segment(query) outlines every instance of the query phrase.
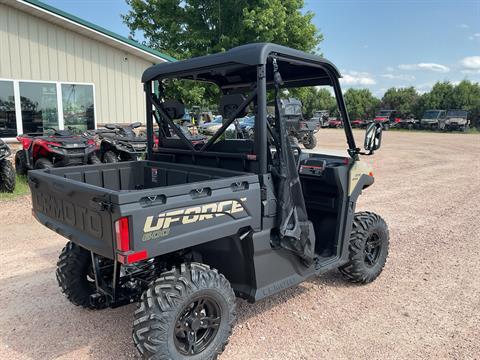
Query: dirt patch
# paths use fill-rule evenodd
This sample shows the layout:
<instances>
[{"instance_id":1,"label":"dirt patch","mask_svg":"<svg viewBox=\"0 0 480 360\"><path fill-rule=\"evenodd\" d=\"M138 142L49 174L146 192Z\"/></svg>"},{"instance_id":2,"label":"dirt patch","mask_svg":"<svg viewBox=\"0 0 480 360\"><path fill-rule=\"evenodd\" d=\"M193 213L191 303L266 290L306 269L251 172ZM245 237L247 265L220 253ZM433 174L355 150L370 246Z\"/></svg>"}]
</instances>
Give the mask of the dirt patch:
<instances>
[{"instance_id":1,"label":"dirt patch","mask_svg":"<svg viewBox=\"0 0 480 360\"><path fill-rule=\"evenodd\" d=\"M438 358L475 359L480 353L480 279L479 215L480 211L480 135L392 132L384 133L383 147L375 156L364 158L374 165L376 183L361 196L357 210L370 210L381 214L390 226L391 248L386 268L378 280L368 286L353 286L344 282L336 271L321 276L253 305L238 300L239 316L237 325L222 359L317 359L324 358L347 359L357 358L384 359ZM3 259L0 269L0 359L125 359L138 357L130 339L134 306L96 312L83 310L71 305L60 293L54 274L56 259L66 240L36 222L31 215L29 199L25 196L16 202L0 202L0 236ZM345 139L341 130L322 130L318 135L318 150L325 148L345 149ZM364 132L355 131L360 145Z\"/></svg>"}]
</instances>

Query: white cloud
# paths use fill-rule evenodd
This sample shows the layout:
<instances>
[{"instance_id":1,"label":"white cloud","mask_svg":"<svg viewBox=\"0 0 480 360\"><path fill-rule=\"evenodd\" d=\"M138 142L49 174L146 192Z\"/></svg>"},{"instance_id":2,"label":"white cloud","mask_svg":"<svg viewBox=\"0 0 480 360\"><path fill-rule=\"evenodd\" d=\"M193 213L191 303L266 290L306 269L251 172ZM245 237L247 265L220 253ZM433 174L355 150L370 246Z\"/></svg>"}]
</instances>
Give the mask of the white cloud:
<instances>
[{"instance_id":1,"label":"white cloud","mask_svg":"<svg viewBox=\"0 0 480 360\"><path fill-rule=\"evenodd\" d=\"M465 69L470 70L480 70L480 56L468 56L470 57L466 57L461 60L460 59L460 63Z\"/></svg>"},{"instance_id":2,"label":"white cloud","mask_svg":"<svg viewBox=\"0 0 480 360\"><path fill-rule=\"evenodd\" d=\"M460 25L456 25L460 28L466 29L469 28L469 25L465 24L458 24Z\"/></svg>"},{"instance_id":3,"label":"white cloud","mask_svg":"<svg viewBox=\"0 0 480 360\"><path fill-rule=\"evenodd\" d=\"M350 85L375 85L376 83L375 79L372 76L372 75L366 72L362 72L350 71L344 73L342 79L341 77L341 81L343 84Z\"/></svg>"},{"instance_id":4,"label":"white cloud","mask_svg":"<svg viewBox=\"0 0 480 360\"><path fill-rule=\"evenodd\" d=\"M382 74L381 76L384 78L394 80L412 81L416 79L415 76L411 75L403 74L397 74L399 75L392 74L386 73L388 74Z\"/></svg>"},{"instance_id":5,"label":"white cloud","mask_svg":"<svg viewBox=\"0 0 480 360\"><path fill-rule=\"evenodd\" d=\"M398 66L399 69L406 70L425 70L437 72L441 72L445 73L450 71L450 68L444 65L433 63L418 63L416 64L402 64Z\"/></svg>"},{"instance_id":6,"label":"white cloud","mask_svg":"<svg viewBox=\"0 0 480 360\"><path fill-rule=\"evenodd\" d=\"M390 66L387 66L386 69L386 71L391 72L393 72L395 70L394 67Z\"/></svg>"},{"instance_id":7,"label":"white cloud","mask_svg":"<svg viewBox=\"0 0 480 360\"><path fill-rule=\"evenodd\" d=\"M467 38L469 39L470 40L480 39L480 33L475 33Z\"/></svg>"},{"instance_id":8,"label":"white cloud","mask_svg":"<svg viewBox=\"0 0 480 360\"><path fill-rule=\"evenodd\" d=\"M423 94L428 92L432 89L433 85L433 83L423 83L418 85L417 84L416 88L419 94Z\"/></svg>"}]
</instances>

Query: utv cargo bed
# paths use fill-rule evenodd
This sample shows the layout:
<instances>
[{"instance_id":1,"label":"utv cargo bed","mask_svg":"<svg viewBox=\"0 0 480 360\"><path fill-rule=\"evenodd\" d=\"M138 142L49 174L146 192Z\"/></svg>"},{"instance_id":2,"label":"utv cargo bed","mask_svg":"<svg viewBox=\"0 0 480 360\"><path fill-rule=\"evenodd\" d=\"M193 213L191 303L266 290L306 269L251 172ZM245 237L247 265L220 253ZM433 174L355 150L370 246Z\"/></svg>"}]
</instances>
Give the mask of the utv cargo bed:
<instances>
[{"instance_id":1,"label":"utv cargo bed","mask_svg":"<svg viewBox=\"0 0 480 360\"><path fill-rule=\"evenodd\" d=\"M70 240L107 258L115 259L115 221L122 217L130 217L129 224L136 224L129 229L131 242L130 249L133 254L138 249L147 251L149 258L206 242L235 234L242 228L260 229L260 191L258 175L224 169L164 162L138 161L120 163L48 169L28 172L32 191L33 213L40 222Z\"/></svg>"}]
</instances>

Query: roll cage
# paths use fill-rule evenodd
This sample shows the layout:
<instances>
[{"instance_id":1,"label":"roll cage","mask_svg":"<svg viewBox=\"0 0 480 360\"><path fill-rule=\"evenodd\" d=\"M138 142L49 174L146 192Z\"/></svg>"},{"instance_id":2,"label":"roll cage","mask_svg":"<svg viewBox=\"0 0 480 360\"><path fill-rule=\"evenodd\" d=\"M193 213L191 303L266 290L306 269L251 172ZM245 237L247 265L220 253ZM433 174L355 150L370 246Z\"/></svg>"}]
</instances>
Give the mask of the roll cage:
<instances>
[{"instance_id":1,"label":"roll cage","mask_svg":"<svg viewBox=\"0 0 480 360\"><path fill-rule=\"evenodd\" d=\"M348 152L354 161L358 159L359 150L356 146L349 117L339 83L340 74L338 70L331 62L318 56L271 43L257 43L240 46L225 52L176 62L158 64L147 69L142 76L146 98L146 116L148 151L148 158L152 158L154 145L153 118L163 133L169 134L171 129L183 143L183 149L173 148L160 148L155 151L173 154L177 153L191 156L204 155L239 158L258 161L257 173L262 174L268 173L268 142L269 134L267 114L267 91L273 89L278 85L282 88L329 85L333 87L341 117L344 119L344 129L348 146ZM220 88L222 95L229 95L246 93L247 95L224 120L223 125L201 148L195 148L183 133L174 124L174 112L168 110L168 101L164 96L164 81L171 79L192 80L213 83ZM252 103L254 103L255 117L254 154L217 152L210 150L212 146L235 120ZM275 77L275 71L281 74L281 85Z\"/></svg>"}]
</instances>

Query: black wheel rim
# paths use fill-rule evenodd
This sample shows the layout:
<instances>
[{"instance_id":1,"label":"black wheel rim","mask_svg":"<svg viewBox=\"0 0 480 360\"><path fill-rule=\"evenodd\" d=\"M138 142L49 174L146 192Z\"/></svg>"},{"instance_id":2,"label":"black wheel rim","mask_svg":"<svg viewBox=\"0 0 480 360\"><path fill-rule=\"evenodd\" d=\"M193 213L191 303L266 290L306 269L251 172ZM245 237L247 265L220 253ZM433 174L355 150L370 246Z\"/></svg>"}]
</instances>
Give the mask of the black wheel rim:
<instances>
[{"instance_id":1,"label":"black wheel rim","mask_svg":"<svg viewBox=\"0 0 480 360\"><path fill-rule=\"evenodd\" d=\"M200 353L206 349L211 343L217 334L221 321L221 309L215 300L208 296L203 295L196 298L182 310L176 320L174 334L175 345L180 354L187 355L195 355Z\"/></svg>"},{"instance_id":2,"label":"black wheel rim","mask_svg":"<svg viewBox=\"0 0 480 360\"><path fill-rule=\"evenodd\" d=\"M365 248L364 252L365 256L365 261L366 265L372 267L376 265L380 257L382 244L380 236L374 232L367 240L365 244Z\"/></svg>"}]
</instances>

